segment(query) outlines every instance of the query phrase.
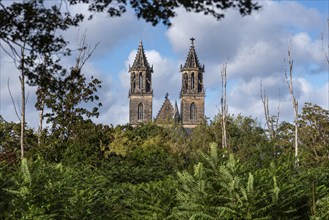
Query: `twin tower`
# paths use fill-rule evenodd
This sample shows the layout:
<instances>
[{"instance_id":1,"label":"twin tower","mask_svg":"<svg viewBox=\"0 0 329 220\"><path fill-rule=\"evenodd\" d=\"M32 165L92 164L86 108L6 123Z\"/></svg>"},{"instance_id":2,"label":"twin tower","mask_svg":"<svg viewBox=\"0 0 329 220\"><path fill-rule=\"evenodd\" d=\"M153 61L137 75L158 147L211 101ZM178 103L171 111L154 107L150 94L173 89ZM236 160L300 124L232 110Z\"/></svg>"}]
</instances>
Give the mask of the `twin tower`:
<instances>
[{"instance_id":1,"label":"twin tower","mask_svg":"<svg viewBox=\"0 0 329 220\"><path fill-rule=\"evenodd\" d=\"M205 121L204 108L204 100L205 94L203 81L204 65L201 66L198 60L194 45L194 38L191 38L191 45L185 64L180 66L180 71L182 75L182 82L180 96L180 103L181 105L180 112L175 101L175 108L173 106L168 98L168 93L166 94L164 102L155 119L155 122L159 124L168 124L173 122L177 123L181 123L184 128L192 128L204 122ZM152 80L153 66L150 66L145 55L142 43L141 41L136 56L132 66L129 66L130 80L130 84L129 97L130 101L129 106L129 120L130 124L134 125L147 122L152 121L152 105L153 97Z\"/></svg>"}]
</instances>

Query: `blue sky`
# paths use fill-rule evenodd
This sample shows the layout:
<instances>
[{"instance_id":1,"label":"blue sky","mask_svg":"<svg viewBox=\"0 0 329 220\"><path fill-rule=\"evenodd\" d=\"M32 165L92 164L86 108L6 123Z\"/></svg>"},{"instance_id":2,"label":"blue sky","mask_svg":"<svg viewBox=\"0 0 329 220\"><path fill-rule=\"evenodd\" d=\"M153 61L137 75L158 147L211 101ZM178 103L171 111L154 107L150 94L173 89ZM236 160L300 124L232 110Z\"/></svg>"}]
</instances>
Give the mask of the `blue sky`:
<instances>
[{"instance_id":1,"label":"blue sky","mask_svg":"<svg viewBox=\"0 0 329 220\"><path fill-rule=\"evenodd\" d=\"M168 29L162 25L154 27L141 20L137 20L133 12L129 11L123 16L119 18L110 18L105 14L95 14L93 21L86 20L79 29L72 29L64 34L74 48L77 34L85 32L90 45L100 43L94 54L85 67L84 72L89 75L95 75L103 81L103 88L99 91L104 106L100 109L101 115L95 122L107 124L123 124L128 123L128 94L129 84L128 65L132 63L137 51L139 41L142 40L150 64L154 66L153 83L154 96L153 109L153 118L157 114L164 99L165 94L169 91L171 101L179 100L179 93L181 81L179 66L184 63L190 46L190 36L196 38L195 44L197 53L201 64L205 64L206 114L211 119L218 113L220 96L220 66L227 61L228 89L228 105L229 113L255 117L263 124L264 115L259 93L260 80L269 94L271 114L275 114L280 104L280 121L286 120L291 121L293 114L290 98L284 76L284 59L287 59L287 51L291 40L292 56L294 63L294 83L296 95L302 109L303 102L312 102L328 109L329 105L328 65L321 48L321 34L324 34L324 46L328 45L328 26L327 22L329 6L328 1L309 1L259 1L263 8L250 16L242 17L235 11L229 10L225 12L226 16L223 20L217 21L212 17L186 12L182 9L177 10L177 16L172 20L173 26ZM13 113L13 107L10 100L6 84L9 76L15 96L19 96L17 74L7 57L1 51L1 104L1 114L7 120L17 121L17 117ZM30 92L27 121L31 125L35 127L38 115L34 108L33 88L29 88ZM81 5L72 10L81 11L86 11L86 7ZM71 66L72 60L67 60L67 65Z\"/></svg>"}]
</instances>

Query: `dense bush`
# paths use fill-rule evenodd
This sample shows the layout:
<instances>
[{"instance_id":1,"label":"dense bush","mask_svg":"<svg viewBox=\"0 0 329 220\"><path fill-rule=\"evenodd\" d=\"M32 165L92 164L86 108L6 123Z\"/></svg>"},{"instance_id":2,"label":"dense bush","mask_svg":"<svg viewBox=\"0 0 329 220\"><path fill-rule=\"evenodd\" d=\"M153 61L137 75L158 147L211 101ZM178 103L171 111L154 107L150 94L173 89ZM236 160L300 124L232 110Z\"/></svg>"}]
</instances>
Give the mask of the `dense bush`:
<instances>
[{"instance_id":1,"label":"dense bush","mask_svg":"<svg viewBox=\"0 0 329 220\"><path fill-rule=\"evenodd\" d=\"M188 134L180 126L160 127L152 123L133 127L127 125L114 127L93 124L90 120L84 121L67 138L59 140L56 132L47 131L43 133L42 144L38 145L33 130L29 135L27 157L20 162L16 157L10 160L9 153L19 153L16 136L8 133L15 134L15 124L2 120L2 146L0 168L0 219L258 219L329 219L329 182L328 161L325 157L328 148L326 136L320 137L318 132L325 132L328 125L322 110L308 105L301 117L301 151L300 164L296 166L292 153L292 145L288 123L282 124L275 140L269 139L265 130L260 127L256 120L249 117L237 116L230 116L228 122L229 149L223 150L221 146L221 123L216 119L209 124L201 125ZM322 113L315 118L309 115L312 109Z\"/></svg>"}]
</instances>

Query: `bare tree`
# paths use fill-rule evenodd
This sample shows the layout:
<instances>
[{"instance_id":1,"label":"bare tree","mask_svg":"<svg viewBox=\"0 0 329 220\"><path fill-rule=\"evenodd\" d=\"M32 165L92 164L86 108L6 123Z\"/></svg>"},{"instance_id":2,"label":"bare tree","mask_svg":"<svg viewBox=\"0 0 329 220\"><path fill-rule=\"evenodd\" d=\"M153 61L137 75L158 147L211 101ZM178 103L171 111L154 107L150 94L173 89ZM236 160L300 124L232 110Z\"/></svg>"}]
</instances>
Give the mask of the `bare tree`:
<instances>
[{"instance_id":1,"label":"bare tree","mask_svg":"<svg viewBox=\"0 0 329 220\"><path fill-rule=\"evenodd\" d=\"M19 78L21 86L21 136L20 140L21 152L21 159L25 158L24 157L24 143L25 125L26 102L25 91L25 75L24 68L25 70L24 63L25 65L24 58L24 51L25 47L21 48L21 61L22 59L21 66L22 64L21 72Z\"/></svg>"},{"instance_id":2,"label":"bare tree","mask_svg":"<svg viewBox=\"0 0 329 220\"><path fill-rule=\"evenodd\" d=\"M263 89L262 84L262 80L260 83L260 91L261 99L263 104L265 117L266 124L270 139L273 140L275 140L277 133L278 124L279 120L280 112L280 103L278 104L278 108L277 115L273 116L270 115L269 108L269 101L268 96L265 89Z\"/></svg>"},{"instance_id":3,"label":"bare tree","mask_svg":"<svg viewBox=\"0 0 329 220\"><path fill-rule=\"evenodd\" d=\"M36 93L38 97L38 99L41 101L37 102L36 107L39 112L39 118L38 135L38 146L41 146L41 140L43 128L44 108L45 110L45 95L43 89L40 87L39 86Z\"/></svg>"},{"instance_id":4,"label":"bare tree","mask_svg":"<svg viewBox=\"0 0 329 220\"><path fill-rule=\"evenodd\" d=\"M221 111L222 119L222 146L223 148L227 148L228 147L227 140L227 131L226 127L227 119L228 108L227 103L226 89L227 85L227 62L221 66L221 86L222 90L221 99Z\"/></svg>"},{"instance_id":5,"label":"bare tree","mask_svg":"<svg viewBox=\"0 0 329 220\"><path fill-rule=\"evenodd\" d=\"M26 53L27 45L26 41L23 41L20 47L18 48L8 44L9 48L4 47L2 44L0 44L1 48L11 57L16 67L19 71L20 72L19 77L20 84L21 88L21 108L19 114L16 108L9 86L9 79L8 82L8 90L10 95L13 102L14 108L16 114L19 118L21 126L20 133L20 141L21 159L25 158L24 157L24 138L26 119L25 120L26 114L26 101L27 103L25 88L25 75L27 75L26 70L26 66L25 68L26 63L25 58L26 60ZM19 105L19 101L17 104Z\"/></svg>"},{"instance_id":6,"label":"bare tree","mask_svg":"<svg viewBox=\"0 0 329 220\"><path fill-rule=\"evenodd\" d=\"M321 36L322 46L322 51L324 54L327 62L329 65L329 59L328 55L329 49L329 41L327 47L327 51L325 51L324 42L324 35L322 32ZM329 33L329 17L327 21L328 29L328 35Z\"/></svg>"},{"instance_id":7,"label":"bare tree","mask_svg":"<svg viewBox=\"0 0 329 220\"><path fill-rule=\"evenodd\" d=\"M293 61L291 57L291 45L288 50L288 54L289 74L289 78L288 76L286 64L286 61L285 64L285 68L284 73L285 71L285 76L289 91L291 96L293 109L294 111L294 125L295 129L294 148L295 164L297 167L299 162L298 157L298 102L295 97L293 87L293 76L292 78L293 70Z\"/></svg>"},{"instance_id":8,"label":"bare tree","mask_svg":"<svg viewBox=\"0 0 329 220\"><path fill-rule=\"evenodd\" d=\"M329 41L327 44L327 51L325 50L324 43L324 35L322 32L321 36L322 46L322 51L326 59L328 66L329 64L329 59L328 55L329 51ZM329 34L329 17L327 20L327 26L328 36ZM328 89L328 109L329 107L329 87ZM328 74L328 82L329 80L329 72Z\"/></svg>"}]
</instances>

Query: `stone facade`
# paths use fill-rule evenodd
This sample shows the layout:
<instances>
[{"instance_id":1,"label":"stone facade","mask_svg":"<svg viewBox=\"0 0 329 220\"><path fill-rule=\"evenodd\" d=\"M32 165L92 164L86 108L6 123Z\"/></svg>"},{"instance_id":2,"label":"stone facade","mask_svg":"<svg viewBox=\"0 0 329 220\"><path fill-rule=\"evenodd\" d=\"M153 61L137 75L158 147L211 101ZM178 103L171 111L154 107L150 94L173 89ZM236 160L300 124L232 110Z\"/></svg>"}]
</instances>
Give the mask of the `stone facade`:
<instances>
[{"instance_id":1,"label":"stone facade","mask_svg":"<svg viewBox=\"0 0 329 220\"><path fill-rule=\"evenodd\" d=\"M169 96L168 92L165 97L165 100L155 120L156 123L162 125L170 124L172 123L176 123L180 122L180 117L177 105L177 102L175 102L175 109L172 105L168 97Z\"/></svg>"},{"instance_id":2,"label":"stone facade","mask_svg":"<svg viewBox=\"0 0 329 220\"><path fill-rule=\"evenodd\" d=\"M181 97L181 122L183 126L184 127L188 128L192 128L204 122L205 121L204 110L204 97L200 96L186 96L186 95Z\"/></svg>"},{"instance_id":3,"label":"stone facade","mask_svg":"<svg viewBox=\"0 0 329 220\"><path fill-rule=\"evenodd\" d=\"M181 123L184 128L192 128L200 124L205 122L205 115L204 100L205 94L203 80L203 78L205 67L200 65L194 46L194 38L191 38L191 45L185 64L180 66L180 71L182 75L182 85L180 94L181 112L180 114L176 102L175 104L175 109L168 98L168 92L165 98L165 100L155 120L156 123L161 124L167 124L172 122ZM129 69L130 77L130 84L129 97L130 99L129 120L131 124L136 124L140 122L148 122L152 120L152 103L153 99L152 80L153 67L150 67L144 52L142 41L139 46L138 51L133 64Z\"/></svg>"},{"instance_id":4,"label":"stone facade","mask_svg":"<svg viewBox=\"0 0 329 220\"><path fill-rule=\"evenodd\" d=\"M131 95L130 98L129 108L130 108L129 120L131 124L144 123L152 121L152 99L153 99L152 95Z\"/></svg>"}]
</instances>

